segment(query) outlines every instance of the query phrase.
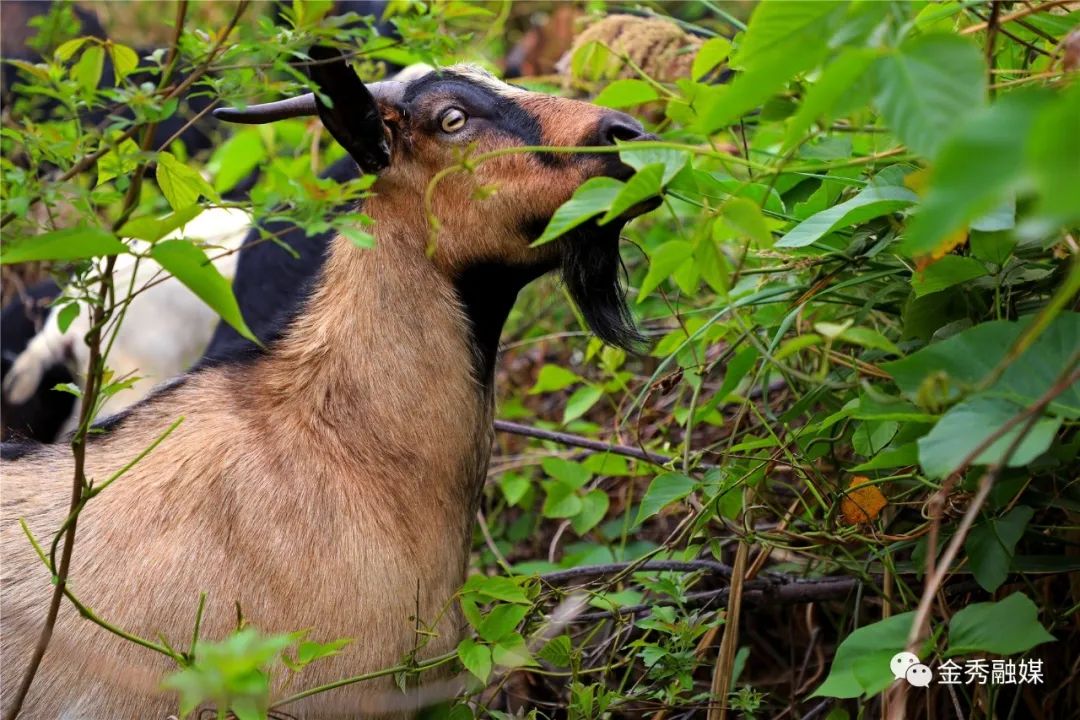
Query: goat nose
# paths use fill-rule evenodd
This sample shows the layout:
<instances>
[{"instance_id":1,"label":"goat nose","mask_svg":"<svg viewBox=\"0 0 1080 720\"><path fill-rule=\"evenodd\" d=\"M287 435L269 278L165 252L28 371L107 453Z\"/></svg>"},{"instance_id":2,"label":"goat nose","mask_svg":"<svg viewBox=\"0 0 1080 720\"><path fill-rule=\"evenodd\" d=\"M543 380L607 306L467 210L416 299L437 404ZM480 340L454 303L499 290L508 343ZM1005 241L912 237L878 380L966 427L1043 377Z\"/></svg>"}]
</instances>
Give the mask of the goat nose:
<instances>
[{"instance_id":1,"label":"goat nose","mask_svg":"<svg viewBox=\"0 0 1080 720\"><path fill-rule=\"evenodd\" d=\"M617 145L616 141L633 141L653 138L638 121L625 113L611 112L604 115L600 121L598 132L600 146L610 146Z\"/></svg>"}]
</instances>

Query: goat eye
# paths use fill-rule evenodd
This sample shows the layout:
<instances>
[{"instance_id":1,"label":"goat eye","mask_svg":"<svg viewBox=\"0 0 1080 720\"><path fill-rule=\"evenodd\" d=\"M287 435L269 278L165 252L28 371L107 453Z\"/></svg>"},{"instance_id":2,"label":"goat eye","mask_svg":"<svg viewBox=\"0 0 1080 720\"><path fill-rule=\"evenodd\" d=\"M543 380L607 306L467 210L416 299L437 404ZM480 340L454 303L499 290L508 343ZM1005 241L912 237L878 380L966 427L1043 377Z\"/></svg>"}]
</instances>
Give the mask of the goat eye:
<instances>
[{"instance_id":1,"label":"goat eye","mask_svg":"<svg viewBox=\"0 0 1080 720\"><path fill-rule=\"evenodd\" d=\"M457 108L450 108L442 114L440 121L441 128L444 132L451 133L456 132L463 128L466 122L467 118L466 114L461 110Z\"/></svg>"}]
</instances>

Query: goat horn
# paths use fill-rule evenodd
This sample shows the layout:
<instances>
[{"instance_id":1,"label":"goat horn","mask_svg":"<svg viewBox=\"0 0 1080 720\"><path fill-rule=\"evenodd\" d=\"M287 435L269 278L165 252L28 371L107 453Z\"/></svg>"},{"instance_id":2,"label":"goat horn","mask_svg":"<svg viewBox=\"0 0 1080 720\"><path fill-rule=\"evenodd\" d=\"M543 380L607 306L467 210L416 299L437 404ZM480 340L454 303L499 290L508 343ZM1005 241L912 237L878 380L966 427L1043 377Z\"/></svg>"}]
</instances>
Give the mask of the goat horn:
<instances>
[{"instance_id":1,"label":"goat horn","mask_svg":"<svg viewBox=\"0 0 1080 720\"><path fill-rule=\"evenodd\" d=\"M312 92L292 98L263 104L251 105L244 109L234 108L220 108L213 111L214 117L223 121L242 124L264 124L280 120L297 117L314 116L318 114L316 99ZM381 81L367 84L367 87L375 98L393 102L401 98L405 83L393 81Z\"/></svg>"},{"instance_id":2,"label":"goat horn","mask_svg":"<svg viewBox=\"0 0 1080 720\"><path fill-rule=\"evenodd\" d=\"M294 117L313 116L318 114L315 96L312 92L296 97L263 104L251 105L244 109L232 108L220 108L213 111L214 117L224 121L245 124L263 124Z\"/></svg>"}]
</instances>

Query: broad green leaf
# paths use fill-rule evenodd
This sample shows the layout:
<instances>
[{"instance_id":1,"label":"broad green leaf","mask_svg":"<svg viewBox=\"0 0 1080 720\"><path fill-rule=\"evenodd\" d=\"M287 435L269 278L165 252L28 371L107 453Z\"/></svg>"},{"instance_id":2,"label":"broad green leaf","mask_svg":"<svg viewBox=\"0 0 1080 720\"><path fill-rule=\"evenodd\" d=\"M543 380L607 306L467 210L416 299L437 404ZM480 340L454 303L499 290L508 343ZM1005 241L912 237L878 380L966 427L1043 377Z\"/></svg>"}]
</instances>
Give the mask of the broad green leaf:
<instances>
[{"instance_id":1,"label":"broad green leaf","mask_svg":"<svg viewBox=\"0 0 1080 720\"><path fill-rule=\"evenodd\" d=\"M955 118L949 121L956 125L942 146L935 165L930 186L918 212L913 217L902 239L899 250L909 256L941 254L944 241L963 229L966 224L992 210L1007 198L1009 192L1024 182L1025 147L1037 114L1049 97L1040 91L1017 91L1002 97L993 105L958 123Z\"/></svg>"},{"instance_id":2,"label":"broad green leaf","mask_svg":"<svg viewBox=\"0 0 1080 720\"><path fill-rule=\"evenodd\" d=\"M592 385L587 385L578 389L568 398L563 417L563 424L569 423L585 414L603 395L603 387Z\"/></svg>"},{"instance_id":3,"label":"broad green leaf","mask_svg":"<svg viewBox=\"0 0 1080 720\"><path fill-rule=\"evenodd\" d=\"M879 91L875 102L895 134L912 150L928 158L933 158L946 137L950 135L960 120L985 103L986 66L980 50L973 42L954 34L933 33L918 36L904 42L895 51L880 58L876 66Z\"/></svg>"},{"instance_id":4,"label":"broad green leaf","mask_svg":"<svg viewBox=\"0 0 1080 720\"><path fill-rule=\"evenodd\" d=\"M585 494L581 499L582 505L581 509L571 520L571 526L578 535L583 536L603 520L607 513L610 502L609 496L603 489L595 489Z\"/></svg>"},{"instance_id":5,"label":"broad green leaf","mask_svg":"<svg viewBox=\"0 0 1080 720\"><path fill-rule=\"evenodd\" d=\"M614 178L604 177L596 177L585 182L577 189L572 197L557 209L540 237L534 242L533 246L541 245L556 239L608 209L625 188L624 184Z\"/></svg>"},{"instance_id":6,"label":"broad green leaf","mask_svg":"<svg viewBox=\"0 0 1080 720\"><path fill-rule=\"evenodd\" d=\"M482 682L486 682L491 671L492 663L491 650L486 646L478 644L470 638L466 638L458 646L458 656L465 668Z\"/></svg>"},{"instance_id":7,"label":"broad green leaf","mask_svg":"<svg viewBox=\"0 0 1080 720\"><path fill-rule=\"evenodd\" d=\"M721 209L721 216L730 228L734 229L739 237L748 237L754 241L759 248L767 247L772 244L772 235L757 204L745 198L736 197L728 200Z\"/></svg>"},{"instance_id":8,"label":"broad green leaf","mask_svg":"<svg viewBox=\"0 0 1080 720\"><path fill-rule=\"evenodd\" d=\"M241 180L248 176L266 157L266 147L258 128L247 128L236 132L216 149L207 163L206 169L214 179L214 188L219 192L226 192L231 189Z\"/></svg>"},{"instance_id":9,"label":"broad green leaf","mask_svg":"<svg viewBox=\"0 0 1080 720\"><path fill-rule=\"evenodd\" d=\"M795 227L776 243L776 247L803 247L814 243L832 232L910 207L918 201L917 195L909 189L899 186L879 186L871 185L846 202L831 207L808 218Z\"/></svg>"},{"instance_id":10,"label":"broad green leaf","mask_svg":"<svg viewBox=\"0 0 1080 720\"><path fill-rule=\"evenodd\" d=\"M113 63L114 81L118 86L123 78L135 70L138 65L138 57L135 51L128 46L110 41L107 46L109 54Z\"/></svg>"},{"instance_id":11,"label":"broad green leaf","mask_svg":"<svg viewBox=\"0 0 1080 720\"><path fill-rule=\"evenodd\" d=\"M65 42L58 46L54 53L54 57L61 62L67 62L87 41L92 39L89 37L79 37Z\"/></svg>"},{"instance_id":12,"label":"broad green leaf","mask_svg":"<svg viewBox=\"0 0 1080 720\"><path fill-rule=\"evenodd\" d=\"M831 18L845 11L842 4L822 2L799 2L792 0L772 0L755 6L750 22L731 64L743 70L730 85L706 89L698 98L698 130L709 134L732 123L741 116L765 102L796 74L814 67L825 56ZM799 52L792 52L791 47L799 47Z\"/></svg>"},{"instance_id":13,"label":"broad green leaf","mask_svg":"<svg viewBox=\"0 0 1080 720\"><path fill-rule=\"evenodd\" d=\"M620 160L639 171L647 166L659 163L664 167L661 184L666 186L686 165L690 159L690 155L684 151L667 148L636 148L634 143L620 143Z\"/></svg>"},{"instance_id":14,"label":"broad green leaf","mask_svg":"<svg viewBox=\"0 0 1080 720\"><path fill-rule=\"evenodd\" d=\"M1005 656L1025 652L1038 645L1056 640L1038 621L1038 607L1022 592L1015 592L1001 601L972 604L958 611L951 619L949 625L949 644L945 656L967 656L982 652Z\"/></svg>"},{"instance_id":15,"label":"broad green leaf","mask_svg":"<svg viewBox=\"0 0 1080 720\"><path fill-rule=\"evenodd\" d=\"M61 309L57 315L57 324L61 333L65 333L80 313L80 304L77 302L70 302Z\"/></svg>"},{"instance_id":16,"label":"broad green leaf","mask_svg":"<svg viewBox=\"0 0 1080 720\"><path fill-rule=\"evenodd\" d=\"M196 203L201 194L215 201L220 201L219 195L199 173L198 171L181 163L175 156L167 152L160 152L157 158L156 178L163 195L174 210L184 209Z\"/></svg>"},{"instance_id":17,"label":"broad green leaf","mask_svg":"<svg viewBox=\"0 0 1080 720\"><path fill-rule=\"evenodd\" d=\"M982 232L972 231L969 237L969 245L973 256L985 262L992 263L1000 267L1004 266L1016 247L1017 241L1013 233L1001 232Z\"/></svg>"},{"instance_id":18,"label":"broad green leaf","mask_svg":"<svg viewBox=\"0 0 1080 720\"><path fill-rule=\"evenodd\" d=\"M592 473L580 463L560 458L548 457L541 460L541 466L546 474L568 486L577 489L582 487L591 479Z\"/></svg>"},{"instance_id":19,"label":"broad green leaf","mask_svg":"<svg viewBox=\"0 0 1080 720\"><path fill-rule=\"evenodd\" d=\"M671 240L660 246L650 258L649 270L640 287L637 302L641 302L681 265L692 257L695 248L688 242L677 240Z\"/></svg>"},{"instance_id":20,"label":"broad green leaf","mask_svg":"<svg viewBox=\"0 0 1080 720\"><path fill-rule=\"evenodd\" d=\"M321 643L310 641L302 641L297 649L296 658L297 663L304 665L320 659L337 655L343 648L352 642L350 639L344 638L325 643Z\"/></svg>"},{"instance_id":21,"label":"broad green leaf","mask_svg":"<svg viewBox=\"0 0 1080 720\"><path fill-rule=\"evenodd\" d=\"M560 390L582 381L580 376L558 365L549 364L541 367L536 383L530 390L530 394L535 394Z\"/></svg>"},{"instance_id":22,"label":"broad green leaf","mask_svg":"<svg viewBox=\"0 0 1080 720\"><path fill-rule=\"evenodd\" d=\"M820 78L810 87L794 115L788 122L788 127L783 146L785 152L794 147L802 138L814 122L823 119L830 119L834 108L850 90L866 73L877 53L869 48L847 48L841 52L834 61L827 65Z\"/></svg>"},{"instance_id":23,"label":"broad green leaf","mask_svg":"<svg viewBox=\"0 0 1080 720\"><path fill-rule=\"evenodd\" d=\"M721 63L728 58L731 50L731 42L723 37L714 37L703 43L696 53L691 70L691 80L699 81Z\"/></svg>"},{"instance_id":24,"label":"broad green leaf","mask_svg":"<svg viewBox=\"0 0 1080 720\"><path fill-rule=\"evenodd\" d=\"M505 604L494 607L477 628L478 634L485 640L492 642L498 642L514 631L529 611L529 606L517 604Z\"/></svg>"},{"instance_id":25,"label":"broad green leaf","mask_svg":"<svg viewBox=\"0 0 1080 720\"><path fill-rule=\"evenodd\" d=\"M1066 89L1042 110L1033 123L1028 148L1028 163L1039 191L1038 211L1051 216L1058 224L1070 223L1080 217L1080 134L1076 120L1080 115L1080 83L1072 82Z\"/></svg>"},{"instance_id":26,"label":"broad green leaf","mask_svg":"<svg viewBox=\"0 0 1080 720\"><path fill-rule=\"evenodd\" d=\"M999 321L984 322L942 341L934 343L900 360L884 364L882 368L892 376L897 386L912 399L918 400L923 383L933 376L947 375L948 383L940 401L949 402L958 399L965 390L977 389L1004 360L1011 347L1017 342L1031 318L1019 322ZM1016 403L1026 405L1034 402L1051 388L1076 350L1076 338L1080 336L1080 313L1062 312L1027 350L1009 363L999 378L987 390L990 394L1010 399ZM1080 417L1080 387L1070 387L1057 396L1048 407L1048 412L1070 418Z\"/></svg>"},{"instance_id":27,"label":"broad green leaf","mask_svg":"<svg viewBox=\"0 0 1080 720\"><path fill-rule=\"evenodd\" d=\"M912 287L917 297L939 291L975 278L982 277L988 274L984 265L974 258L951 255L947 255L923 270L916 273L912 281Z\"/></svg>"},{"instance_id":28,"label":"broad green leaf","mask_svg":"<svg viewBox=\"0 0 1080 720\"><path fill-rule=\"evenodd\" d=\"M635 524L639 524L644 520L658 513L665 507L686 497L696 488L695 480L679 473L669 472L656 476L650 484L645 496L641 502Z\"/></svg>"},{"instance_id":29,"label":"broad green leaf","mask_svg":"<svg viewBox=\"0 0 1080 720\"><path fill-rule=\"evenodd\" d=\"M132 139L126 139L118 145L110 150L99 159L97 165L97 185L101 184L116 177L128 174L138 165L140 151L139 147Z\"/></svg>"},{"instance_id":30,"label":"broad green leaf","mask_svg":"<svg viewBox=\"0 0 1080 720\"><path fill-rule=\"evenodd\" d=\"M926 436L918 441L920 463L929 478L943 478L957 470L963 459L975 450L994 433L1023 411L1024 407L1004 399L979 395L960 403L949 410ZM1033 425L1007 460L1007 467L1024 467L1049 448L1061 424L1061 418L1042 418ZM1027 423L1019 423L978 455L973 462L978 465L998 464L1005 459L1005 453L1021 433Z\"/></svg>"},{"instance_id":31,"label":"broad green leaf","mask_svg":"<svg viewBox=\"0 0 1080 720\"><path fill-rule=\"evenodd\" d=\"M1020 505L1014 508L1001 518L991 518L972 528L965 542L965 550L968 556L970 568L980 586L992 594L1005 582L1011 566L1016 546L1034 513L1032 508Z\"/></svg>"},{"instance_id":32,"label":"broad green leaf","mask_svg":"<svg viewBox=\"0 0 1080 720\"><path fill-rule=\"evenodd\" d=\"M104 66L105 50L99 45L94 44L87 48L71 70L71 75L78 83L85 93L91 93L96 89L100 81Z\"/></svg>"},{"instance_id":33,"label":"broad green leaf","mask_svg":"<svg viewBox=\"0 0 1080 720\"><path fill-rule=\"evenodd\" d=\"M197 204L159 217L147 216L136 217L128 221L120 230L121 235L138 239L153 243L185 225L203 212L203 208Z\"/></svg>"},{"instance_id":34,"label":"broad green leaf","mask_svg":"<svg viewBox=\"0 0 1080 720\"><path fill-rule=\"evenodd\" d=\"M232 290L231 284L209 260L204 251L188 240L163 240L151 247L150 254L158 263L215 311L219 316L242 336L258 344L258 340L245 323Z\"/></svg>"},{"instance_id":35,"label":"broad green leaf","mask_svg":"<svg viewBox=\"0 0 1080 720\"><path fill-rule=\"evenodd\" d=\"M566 635L559 635L548 642L542 647L538 653L540 658L555 666L560 668L569 667L571 663L573 647L570 638Z\"/></svg>"},{"instance_id":36,"label":"broad green leaf","mask_svg":"<svg viewBox=\"0 0 1080 720\"><path fill-rule=\"evenodd\" d=\"M593 101L597 105L612 108L621 108L639 105L659 98L659 94L656 88L645 80L635 79L619 79L608 85Z\"/></svg>"},{"instance_id":37,"label":"broad green leaf","mask_svg":"<svg viewBox=\"0 0 1080 720\"><path fill-rule=\"evenodd\" d=\"M620 192L612 202L606 214L599 220L599 224L603 225L615 219L631 208L648 199L658 196L661 192L665 168L663 164L658 163L643 167L637 171L633 177L628 180Z\"/></svg>"},{"instance_id":38,"label":"broad green leaf","mask_svg":"<svg viewBox=\"0 0 1080 720\"><path fill-rule=\"evenodd\" d=\"M888 686L894 679L889 662L895 654L905 649L915 612L905 612L857 629L845 638L838 647L826 680L816 689L811 697L855 698L865 695L874 695Z\"/></svg>"},{"instance_id":39,"label":"broad green leaf","mask_svg":"<svg viewBox=\"0 0 1080 720\"><path fill-rule=\"evenodd\" d=\"M499 479L499 483L505 498L510 505L517 505L520 500L525 496L532 484L529 479L519 474L511 472L506 472L501 475Z\"/></svg>"},{"instance_id":40,"label":"broad green leaf","mask_svg":"<svg viewBox=\"0 0 1080 720\"><path fill-rule=\"evenodd\" d=\"M496 665L509 668L524 667L537 665L527 647L523 637L516 633L500 641L492 647L492 657Z\"/></svg>"},{"instance_id":41,"label":"broad green leaf","mask_svg":"<svg viewBox=\"0 0 1080 720\"><path fill-rule=\"evenodd\" d=\"M84 226L55 231L34 237L24 239L14 244L10 244L6 241L0 253L0 264L7 264L45 260L60 261L75 260L128 253L128 247L109 232L97 227Z\"/></svg>"},{"instance_id":42,"label":"broad green leaf","mask_svg":"<svg viewBox=\"0 0 1080 720\"><path fill-rule=\"evenodd\" d=\"M583 503L575 487L557 481L544 483L546 494L542 509L544 518L560 519L571 518L579 514L583 508Z\"/></svg>"},{"instance_id":43,"label":"broad green leaf","mask_svg":"<svg viewBox=\"0 0 1080 720\"><path fill-rule=\"evenodd\" d=\"M516 581L508 577L497 576L471 575L462 587L462 594L475 593L496 600L529 605L530 601L522 586Z\"/></svg>"}]
</instances>

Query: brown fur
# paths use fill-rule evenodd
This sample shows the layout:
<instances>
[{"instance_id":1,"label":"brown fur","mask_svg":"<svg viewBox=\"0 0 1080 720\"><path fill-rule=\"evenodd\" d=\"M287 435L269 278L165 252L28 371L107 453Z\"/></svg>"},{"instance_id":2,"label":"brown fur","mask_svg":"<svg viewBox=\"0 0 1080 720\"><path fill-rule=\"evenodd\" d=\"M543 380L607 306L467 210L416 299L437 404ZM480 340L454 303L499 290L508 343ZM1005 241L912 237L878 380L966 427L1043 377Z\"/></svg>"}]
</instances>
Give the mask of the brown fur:
<instances>
[{"instance_id":1,"label":"brown fur","mask_svg":"<svg viewBox=\"0 0 1080 720\"><path fill-rule=\"evenodd\" d=\"M456 174L440 184L434 208L443 225L435 255L427 257L428 227L420 199L432 174L452 162L454 142L439 140L422 127L423 112L404 120L386 106L382 112L393 137L393 162L377 182L364 210L376 220L377 248L363 252L339 237L306 310L268 354L243 367L223 366L198 372L140 405L116 428L87 446L87 476L99 482L146 447L177 417L184 421L156 450L86 506L80 518L70 580L71 591L106 620L131 632L187 650L200 592L208 594L202 637L218 640L234 629L237 602L247 621L267 633L313 628L311 639L355 638L340 656L315 663L291 683L290 691L394 665L419 645L421 659L453 649L463 624L451 596L465 578L475 509L489 459L493 407L490 391L474 378L466 322L451 281L455 273L475 260L550 264L557 248L530 249L521 227L534 218L547 218L587 178L604 172L601 159L570 156L556 168L527 155L510 155L480 166L475 176ZM172 662L83 621L65 600L53 640L21 715L28 720L162 718L175 710L175 699L158 688ZM52 585L17 523L21 516L46 544L65 516L73 471L69 448L52 445L3 465L3 694L6 708L40 631ZM547 142L573 145L587 138L604 111L589 104L506 90L541 119ZM300 718L353 717L358 710L378 711L382 694L395 693L391 677L322 694L282 708ZM472 138L483 151L517 142L491 133ZM471 199L478 186L497 182L500 192L483 202ZM415 634L416 616L435 633L430 639Z\"/></svg>"}]
</instances>

